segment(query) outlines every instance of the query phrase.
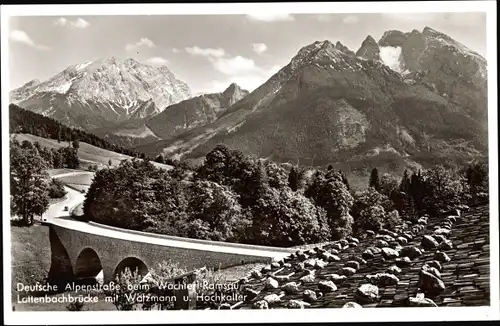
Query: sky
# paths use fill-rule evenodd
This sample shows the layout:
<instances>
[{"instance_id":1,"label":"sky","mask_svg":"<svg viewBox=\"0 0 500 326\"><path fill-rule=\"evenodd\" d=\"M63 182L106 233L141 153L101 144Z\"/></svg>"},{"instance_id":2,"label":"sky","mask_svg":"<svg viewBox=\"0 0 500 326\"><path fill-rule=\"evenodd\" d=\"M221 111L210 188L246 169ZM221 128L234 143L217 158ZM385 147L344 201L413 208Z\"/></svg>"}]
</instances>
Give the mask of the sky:
<instances>
[{"instance_id":1,"label":"sky","mask_svg":"<svg viewBox=\"0 0 500 326\"><path fill-rule=\"evenodd\" d=\"M168 66L177 78L187 83L194 94L223 91L233 82L250 91L255 89L291 60L301 48L315 41L329 40L333 42L339 41L355 52L369 34L378 41L385 31L394 29L409 33L414 29L421 30L427 26L446 34L486 57L486 14L481 12L404 14L384 13L342 14L266 14L241 15L153 15L131 16L33 16L9 17L9 54L10 90L34 79L45 80L71 65L83 63L99 58L114 56L119 59L133 58L144 63Z\"/></svg>"}]
</instances>

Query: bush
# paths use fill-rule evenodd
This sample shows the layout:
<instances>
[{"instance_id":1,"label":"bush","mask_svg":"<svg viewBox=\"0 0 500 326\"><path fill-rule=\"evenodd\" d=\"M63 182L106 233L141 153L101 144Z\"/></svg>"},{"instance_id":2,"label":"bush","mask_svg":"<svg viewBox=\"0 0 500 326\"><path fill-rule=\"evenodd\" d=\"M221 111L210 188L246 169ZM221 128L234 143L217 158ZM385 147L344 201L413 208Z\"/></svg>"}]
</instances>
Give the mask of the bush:
<instances>
[{"instance_id":1,"label":"bush","mask_svg":"<svg viewBox=\"0 0 500 326\"><path fill-rule=\"evenodd\" d=\"M49 186L49 197L52 198L63 198L67 193L62 182L56 179L52 179L52 180Z\"/></svg>"}]
</instances>

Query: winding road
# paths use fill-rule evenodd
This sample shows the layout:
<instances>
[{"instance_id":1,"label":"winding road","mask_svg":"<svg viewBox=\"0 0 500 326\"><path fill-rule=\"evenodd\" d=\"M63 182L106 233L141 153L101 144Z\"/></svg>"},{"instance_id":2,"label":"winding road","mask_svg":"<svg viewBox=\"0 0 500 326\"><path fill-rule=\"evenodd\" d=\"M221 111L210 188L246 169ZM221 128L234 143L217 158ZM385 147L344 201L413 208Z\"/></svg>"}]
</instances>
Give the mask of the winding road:
<instances>
[{"instance_id":1,"label":"winding road","mask_svg":"<svg viewBox=\"0 0 500 326\"><path fill-rule=\"evenodd\" d=\"M84 222L76 220L70 217L71 210L84 201L86 195L76 190L65 186L67 193L66 199L60 202L51 205L42 218L45 224L51 224L78 231L113 238L165 246L189 249L241 254L250 256L269 257L276 259L280 259L296 251L296 249L237 244L186 238L163 235L123 229L99 224L91 222ZM52 178L58 178L80 174L89 173L83 171L60 174L52 176ZM69 207L68 212L64 210L65 206Z\"/></svg>"}]
</instances>

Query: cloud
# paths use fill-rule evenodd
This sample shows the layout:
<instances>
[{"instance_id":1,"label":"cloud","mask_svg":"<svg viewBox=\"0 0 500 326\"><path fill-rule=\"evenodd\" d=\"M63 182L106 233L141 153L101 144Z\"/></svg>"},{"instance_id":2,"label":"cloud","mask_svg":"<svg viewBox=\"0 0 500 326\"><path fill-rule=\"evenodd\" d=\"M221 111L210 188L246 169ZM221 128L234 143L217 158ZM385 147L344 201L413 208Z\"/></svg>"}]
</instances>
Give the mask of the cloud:
<instances>
[{"instance_id":1,"label":"cloud","mask_svg":"<svg viewBox=\"0 0 500 326\"><path fill-rule=\"evenodd\" d=\"M172 51L174 53L179 53L182 51L177 48L173 48Z\"/></svg>"},{"instance_id":2,"label":"cloud","mask_svg":"<svg viewBox=\"0 0 500 326\"><path fill-rule=\"evenodd\" d=\"M359 18L357 16L353 15L348 15L342 19L342 22L346 24L355 24L359 22Z\"/></svg>"},{"instance_id":3,"label":"cloud","mask_svg":"<svg viewBox=\"0 0 500 326\"><path fill-rule=\"evenodd\" d=\"M69 20L63 17L59 18L54 22L54 25L59 26L69 26L75 28L84 29L91 25L85 20L81 18L79 18L74 21Z\"/></svg>"},{"instance_id":4,"label":"cloud","mask_svg":"<svg viewBox=\"0 0 500 326\"><path fill-rule=\"evenodd\" d=\"M201 48L197 46L193 46L195 47L186 47L185 49L187 53L194 55L204 56L217 57L222 57L226 55L225 51L223 49L219 48L215 49L216 48Z\"/></svg>"},{"instance_id":5,"label":"cloud","mask_svg":"<svg viewBox=\"0 0 500 326\"><path fill-rule=\"evenodd\" d=\"M263 12L261 13L257 13L247 14L246 16L249 20L256 21L270 22L283 21L294 21L295 19L293 15L286 13L271 13Z\"/></svg>"},{"instance_id":6,"label":"cloud","mask_svg":"<svg viewBox=\"0 0 500 326\"><path fill-rule=\"evenodd\" d=\"M155 43L149 39L147 38L141 38L141 40L135 43L131 43L126 45L125 47L126 51L133 51L139 48L140 47L145 46L149 48L153 48L156 47Z\"/></svg>"},{"instance_id":7,"label":"cloud","mask_svg":"<svg viewBox=\"0 0 500 326\"><path fill-rule=\"evenodd\" d=\"M260 55L260 54L264 53L267 49L267 48L266 44L262 43L253 43L252 45L254 52L255 52Z\"/></svg>"},{"instance_id":8,"label":"cloud","mask_svg":"<svg viewBox=\"0 0 500 326\"><path fill-rule=\"evenodd\" d=\"M252 59L238 55L234 56L229 54L223 49L219 48L215 49L211 48L200 48L196 46L190 48L186 48L186 52L195 55L205 57L211 64L215 70L227 77L222 81L213 81L206 91L213 92L219 92L224 90L227 86L233 82L250 91L252 91L263 83L279 70L282 67L276 66L266 68L258 66Z\"/></svg>"},{"instance_id":9,"label":"cloud","mask_svg":"<svg viewBox=\"0 0 500 326\"><path fill-rule=\"evenodd\" d=\"M149 64L156 65L166 65L168 64L168 60L164 58L160 57L152 57L146 60Z\"/></svg>"},{"instance_id":10,"label":"cloud","mask_svg":"<svg viewBox=\"0 0 500 326\"><path fill-rule=\"evenodd\" d=\"M29 36L25 31L19 30L12 30L10 34L10 39L14 42L21 43L29 46L36 49L41 50L49 50L51 49L47 46L35 43Z\"/></svg>"}]
</instances>

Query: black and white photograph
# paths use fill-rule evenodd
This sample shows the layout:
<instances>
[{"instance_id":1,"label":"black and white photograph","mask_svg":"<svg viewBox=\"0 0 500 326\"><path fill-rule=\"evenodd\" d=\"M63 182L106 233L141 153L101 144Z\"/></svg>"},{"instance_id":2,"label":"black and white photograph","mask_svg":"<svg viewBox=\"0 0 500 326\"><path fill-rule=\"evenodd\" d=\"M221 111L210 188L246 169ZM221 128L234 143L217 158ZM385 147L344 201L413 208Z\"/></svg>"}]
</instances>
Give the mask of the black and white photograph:
<instances>
[{"instance_id":1,"label":"black and white photograph","mask_svg":"<svg viewBox=\"0 0 500 326\"><path fill-rule=\"evenodd\" d=\"M4 297L5 320L13 324L169 322L212 322L224 317L233 322L272 321L360 321L487 320L500 318L499 301L496 2L492 1L448 1L439 2L172 4L2 6L2 158Z\"/></svg>"}]
</instances>

